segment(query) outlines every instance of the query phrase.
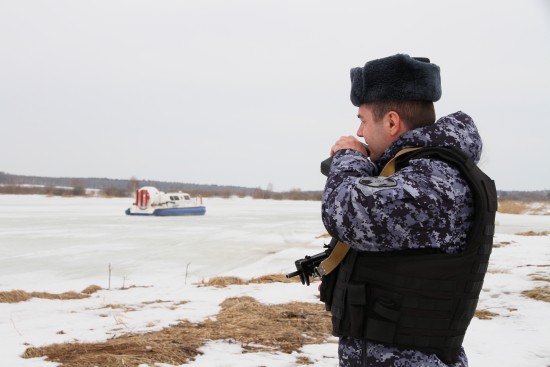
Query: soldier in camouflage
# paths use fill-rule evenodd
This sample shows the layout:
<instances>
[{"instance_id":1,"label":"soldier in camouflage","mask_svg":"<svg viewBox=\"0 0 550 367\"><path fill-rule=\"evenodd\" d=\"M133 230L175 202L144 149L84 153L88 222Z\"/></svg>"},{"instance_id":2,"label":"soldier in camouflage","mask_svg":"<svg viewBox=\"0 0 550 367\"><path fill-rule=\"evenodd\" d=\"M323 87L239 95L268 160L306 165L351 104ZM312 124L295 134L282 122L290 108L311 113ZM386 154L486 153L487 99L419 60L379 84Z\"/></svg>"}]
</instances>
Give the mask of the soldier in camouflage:
<instances>
[{"instance_id":1,"label":"soldier in camouflage","mask_svg":"<svg viewBox=\"0 0 550 367\"><path fill-rule=\"evenodd\" d=\"M473 120L462 111L440 118L436 123L433 103L441 96L439 67L422 58L416 59L403 54L368 62L365 67L352 69L352 103L359 107L360 125L356 135L364 139L366 145L351 136L340 138L331 149L333 160L323 195L322 214L323 222L330 235L347 244L357 251L384 252L410 249L437 248L446 253L456 253L466 246L466 237L473 221L473 197L467 183L456 168L442 161L425 158L411 160L407 166L388 177L377 177L383 167L402 149L412 147L457 147L477 163L480 159L482 143ZM386 367L437 367L448 366L434 354L428 354L417 350L397 348L351 337L340 337L338 352L341 367L371 366ZM463 367L469 365L463 348L457 362L450 366Z\"/></svg>"}]
</instances>

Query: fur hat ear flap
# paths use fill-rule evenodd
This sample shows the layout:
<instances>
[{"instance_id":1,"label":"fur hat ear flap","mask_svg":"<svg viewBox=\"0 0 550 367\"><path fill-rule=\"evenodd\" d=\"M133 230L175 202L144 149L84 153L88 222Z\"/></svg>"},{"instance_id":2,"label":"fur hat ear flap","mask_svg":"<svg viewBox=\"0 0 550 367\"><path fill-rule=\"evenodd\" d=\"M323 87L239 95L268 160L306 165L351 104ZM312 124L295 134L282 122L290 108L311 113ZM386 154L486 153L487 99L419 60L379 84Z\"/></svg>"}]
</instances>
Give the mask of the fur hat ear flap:
<instances>
[{"instance_id":1,"label":"fur hat ear flap","mask_svg":"<svg viewBox=\"0 0 550 367\"><path fill-rule=\"evenodd\" d=\"M435 102L440 99L442 93L441 86L440 68L427 58L414 58L404 54L396 55L367 62L364 67L352 68L350 72L351 80L351 101L356 107L364 103L379 101L402 101L407 100L414 101L418 100Z\"/></svg>"},{"instance_id":2,"label":"fur hat ear flap","mask_svg":"<svg viewBox=\"0 0 550 367\"><path fill-rule=\"evenodd\" d=\"M362 100L365 93L364 89L363 76L363 71L361 67L357 67L351 69L350 73L352 86L351 89L351 102L356 106L361 105L355 103Z\"/></svg>"}]
</instances>

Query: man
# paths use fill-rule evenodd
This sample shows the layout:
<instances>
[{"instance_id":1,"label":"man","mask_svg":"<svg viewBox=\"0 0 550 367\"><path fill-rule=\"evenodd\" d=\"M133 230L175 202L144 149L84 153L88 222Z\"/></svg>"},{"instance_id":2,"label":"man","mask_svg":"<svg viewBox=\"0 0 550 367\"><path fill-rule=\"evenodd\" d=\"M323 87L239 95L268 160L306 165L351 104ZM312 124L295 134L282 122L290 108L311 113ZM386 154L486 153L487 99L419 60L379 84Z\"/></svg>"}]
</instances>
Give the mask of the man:
<instances>
[{"instance_id":1,"label":"man","mask_svg":"<svg viewBox=\"0 0 550 367\"><path fill-rule=\"evenodd\" d=\"M467 327L475 310L492 243L496 194L494 183L473 164L463 162L479 162L482 146L481 139L472 119L461 111L435 121L434 103L441 97L440 68L425 58L412 58L407 55L399 54L365 63L364 67L351 69L351 101L358 109L359 127L356 135L363 138L366 145L351 136L342 137L330 148L333 159L323 195L322 214L323 222L330 235L351 248L338 268L322 279L321 298L333 315L333 333L340 337L339 356L341 367L369 366L430 367L443 366L466 367L467 359L461 344ZM425 148L410 151L405 148Z\"/></svg>"}]
</instances>

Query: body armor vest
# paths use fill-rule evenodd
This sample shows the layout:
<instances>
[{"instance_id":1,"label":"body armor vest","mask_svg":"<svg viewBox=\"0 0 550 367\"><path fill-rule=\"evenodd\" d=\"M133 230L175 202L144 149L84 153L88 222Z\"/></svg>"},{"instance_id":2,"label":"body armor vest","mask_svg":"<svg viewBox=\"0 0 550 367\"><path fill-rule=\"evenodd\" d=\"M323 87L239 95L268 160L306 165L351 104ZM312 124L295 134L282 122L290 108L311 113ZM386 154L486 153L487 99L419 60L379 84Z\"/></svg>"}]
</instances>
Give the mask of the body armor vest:
<instances>
[{"instance_id":1,"label":"body armor vest","mask_svg":"<svg viewBox=\"0 0 550 367\"><path fill-rule=\"evenodd\" d=\"M455 254L446 254L437 249L415 249L390 252L359 252L351 249L337 270L323 277L321 288L321 300L332 313L333 331L334 336L349 336L400 348L413 349L428 353L434 353L444 362L448 364L456 362L468 326L475 312L493 244L494 224L497 201L495 183L461 152L453 148L423 148L403 155L396 160L396 170L408 165L409 159L426 158L442 160L458 168L472 191L474 202L474 220L462 252Z\"/></svg>"}]
</instances>

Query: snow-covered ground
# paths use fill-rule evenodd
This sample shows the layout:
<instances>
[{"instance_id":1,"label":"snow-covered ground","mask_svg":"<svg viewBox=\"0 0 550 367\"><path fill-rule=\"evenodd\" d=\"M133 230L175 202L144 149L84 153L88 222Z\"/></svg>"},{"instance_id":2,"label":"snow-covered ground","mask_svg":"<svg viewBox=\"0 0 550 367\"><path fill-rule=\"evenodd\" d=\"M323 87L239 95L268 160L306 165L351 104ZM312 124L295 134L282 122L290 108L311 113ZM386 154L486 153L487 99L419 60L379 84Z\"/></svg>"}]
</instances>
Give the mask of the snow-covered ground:
<instances>
[{"instance_id":1,"label":"snow-covered ground","mask_svg":"<svg viewBox=\"0 0 550 367\"><path fill-rule=\"evenodd\" d=\"M80 291L93 283L105 288L86 299L69 301L37 299L12 304L0 303L0 366L17 367L56 366L41 359L23 359L19 357L27 347L74 341L101 341L125 333L158 330L184 319L197 323L220 312L220 304L225 298L248 295L267 305L293 301L318 302L316 286L307 287L294 283L259 284L222 288L198 287L197 283L211 276L232 275L247 278L268 274L292 272L294 260L320 251L324 240L317 237L325 233L319 216L320 202L211 198L206 201L207 215L200 217L132 217L124 215L124 210L132 203L130 199L72 198L0 195L0 291L19 290L53 292ZM548 281L531 279L533 274L550 277L550 236L519 236L514 233L530 231L550 231L550 216L507 215L497 214L496 244L478 308L497 314L491 320L472 320L464 345L472 366L550 366L550 304L521 296L521 291L549 285ZM201 348L204 354L185 366L298 366L295 353L243 353L239 344L214 341ZM324 344L306 346L299 352L320 367L337 365L336 345L334 339ZM115 304L133 307L132 312L104 306ZM132 285L139 287L122 290Z\"/></svg>"}]
</instances>

